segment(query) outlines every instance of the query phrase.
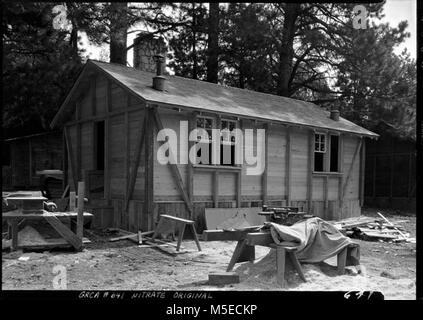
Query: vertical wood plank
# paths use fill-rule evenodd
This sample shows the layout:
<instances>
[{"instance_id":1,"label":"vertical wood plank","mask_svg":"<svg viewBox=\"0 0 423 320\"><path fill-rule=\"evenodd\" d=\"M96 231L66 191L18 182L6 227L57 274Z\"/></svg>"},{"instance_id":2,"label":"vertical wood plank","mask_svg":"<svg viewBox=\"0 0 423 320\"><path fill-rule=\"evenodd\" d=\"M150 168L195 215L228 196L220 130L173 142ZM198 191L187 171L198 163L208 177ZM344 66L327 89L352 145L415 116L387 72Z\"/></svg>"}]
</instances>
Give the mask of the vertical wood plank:
<instances>
[{"instance_id":1,"label":"vertical wood plank","mask_svg":"<svg viewBox=\"0 0 423 320\"><path fill-rule=\"evenodd\" d=\"M32 186L32 170L33 168L32 145L31 139L28 139L29 157L29 186Z\"/></svg>"},{"instance_id":2,"label":"vertical wood plank","mask_svg":"<svg viewBox=\"0 0 423 320\"><path fill-rule=\"evenodd\" d=\"M394 174L394 155L393 151L391 151L390 156L390 201L392 201L393 194L393 190L394 178L393 180Z\"/></svg>"},{"instance_id":3,"label":"vertical wood plank","mask_svg":"<svg viewBox=\"0 0 423 320\"><path fill-rule=\"evenodd\" d=\"M309 213L311 212L312 208L312 202L313 182L313 174L314 154L314 147L313 149L314 141L314 131L310 129L309 133L308 146L308 167L307 184L308 182L307 189L307 197L308 209Z\"/></svg>"},{"instance_id":4,"label":"vertical wood plank","mask_svg":"<svg viewBox=\"0 0 423 320\"><path fill-rule=\"evenodd\" d=\"M146 128L145 133L145 191L145 208L142 219L141 223L141 227L144 231L148 229L148 216L153 215L154 207L154 186L153 182L154 176L153 169L154 171L154 165L153 161L154 157L154 142L153 138L154 132L154 117L153 113L154 111L150 106L146 110L146 120L145 124Z\"/></svg>"},{"instance_id":5,"label":"vertical wood plank","mask_svg":"<svg viewBox=\"0 0 423 320\"><path fill-rule=\"evenodd\" d=\"M267 122L264 126L265 132L265 143L264 160L265 166L264 171L262 175L262 202L265 206L268 202L268 151L268 147L269 133L270 127L268 123Z\"/></svg>"},{"instance_id":6,"label":"vertical wood plank","mask_svg":"<svg viewBox=\"0 0 423 320\"><path fill-rule=\"evenodd\" d=\"M219 194L219 174L218 170L215 170L213 173L213 198L214 208L218 208Z\"/></svg>"},{"instance_id":7,"label":"vertical wood plank","mask_svg":"<svg viewBox=\"0 0 423 320\"><path fill-rule=\"evenodd\" d=\"M193 165L190 160L189 157L189 150L194 146L195 142L193 141L188 141L188 154L187 175L187 188L188 196L191 202L192 203L193 203L194 197L193 193L194 177L195 172L193 169ZM197 114L196 113L192 113L188 120L188 136L189 138L189 133L196 128L196 118ZM190 219L193 219L193 215L194 213L192 209Z\"/></svg>"},{"instance_id":8,"label":"vertical wood plank","mask_svg":"<svg viewBox=\"0 0 423 320\"><path fill-rule=\"evenodd\" d=\"M78 238L79 238L81 242L81 246L82 246L83 232L83 219L84 221L83 215L84 207L85 187L85 183L80 181L78 183L78 196L77 217L77 230L76 234Z\"/></svg>"},{"instance_id":9,"label":"vertical wood plank","mask_svg":"<svg viewBox=\"0 0 423 320\"><path fill-rule=\"evenodd\" d=\"M374 155L373 158L373 183L372 187L373 191L373 199L375 199L376 195L376 155Z\"/></svg>"},{"instance_id":10,"label":"vertical wood plank","mask_svg":"<svg viewBox=\"0 0 423 320\"><path fill-rule=\"evenodd\" d=\"M365 141L363 137L363 141L361 149L360 168L360 176L359 195L360 207L362 207L364 203L364 196L365 176L365 160L366 156L365 145Z\"/></svg>"},{"instance_id":11,"label":"vertical wood plank","mask_svg":"<svg viewBox=\"0 0 423 320\"><path fill-rule=\"evenodd\" d=\"M325 217L326 217L328 206L328 181L329 177L327 176L328 175L324 176L324 211Z\"/></svg>"},{"instance_id":12,"label":"vertical wood plank","mask_svg":"<svg viewBox=\"0 0 423 320\"><path fill-rule=\"evenodd\" d=\"M91 108L92 114L94 117L97 113L97 109L96 94L96 79L95 75L93 76L92 76L90 80L91 84L91 103L92 107Z\"/></svg>"},{"instance_id":13,"label":"vertical wood plank","mask_svg":"<svg viewBox=\"0 0 423 320\"><path fill-rule=\"evenodd\" d=\"M110 198L110 145L110 119L106 117L105 122L105 143L104 158L105 156L104 163L105 163L104 168L104 195L105 199L109 200Z\"/></svg>"},{"instance_id":14,"label":"vertical wood plank","mask_svg":"<svg viewBox=\"0 0 423 320\"><path fill-rule=\"evenodd\" d=\"M78 181L82 180L81 167L81 154L82 150L81 143L81 125L79 122L76 126L77 133L76 146L77 147L76 154L77 159L76 162L77 170L76 168L77 174L77 181Z\"/></svg>"},{"instance_id":15,"label":"vertical wood plank","mask_svg":"<svg viewBox=\"0 0 423 320\"><path fill-rule=\"evenodd\" d=\"M241 207L242 188L242 170L239 170L237 174L236 175L236 207L239 208Z\"/></svg>"},{"instance_id":16,"label":"vertical wood plank","mask_svg":"<svg viewBox=\"0 0 423 320\"><path fill-rule=\"evenodd\" d=\"M69 156L70 165L72 178L74 186L74 190L77 190L77 183L76 170L74 162L73 151L72 144L69 138L69 127L67 126L65 126L64 130L66 143L68 156Z\"/></svg>"},{"instance_id":17,"label":"vertical wood plank","mask_svg":"<svg viewBox=\"0 0 423 320\"><path fill-rule=\"evenodd\" d=\"M66 144L65 129L66 128L64 128L62 136L62 157L63 155L62 162L63 177L62 186L63 190L65 190L65 189L68 184L68 156Z\"/></svg>"},{"instance_id":18,"label":"vertical wood plank","mask_svg":"<svg viewBox=\"0 0 423 320\"><path fill-rule=\"evenodd\" d=\"M285 153L286 157L285 162L285 182L286 198L286 202L287 206L291 206L291 129L288 125L286 135L286 148Z\"/></svg>"}]
</instances>

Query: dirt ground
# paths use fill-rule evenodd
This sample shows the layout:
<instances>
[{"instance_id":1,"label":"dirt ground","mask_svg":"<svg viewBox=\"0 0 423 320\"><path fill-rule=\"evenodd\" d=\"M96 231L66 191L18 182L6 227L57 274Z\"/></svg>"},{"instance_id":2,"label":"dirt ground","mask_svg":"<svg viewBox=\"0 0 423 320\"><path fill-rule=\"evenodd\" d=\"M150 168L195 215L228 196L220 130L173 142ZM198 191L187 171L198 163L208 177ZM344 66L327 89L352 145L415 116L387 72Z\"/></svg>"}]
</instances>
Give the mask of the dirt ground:
<instances>
[{"instance_id":1,"label":"dirt ground","mask_svg":"<svg viewBox=\"0 0 423 320\"><path fill-rule=\"evenodd\" d=\"M256 247L256 259L254 263L248 262L237 264L234 269L240 276L240 283L226 286L212 286L207 284L208 274L212 272L224 272L237 243L227 241L201 242L202 252L197 251L194 241L183 241L181 253L174 257L152 248L143 248L128 240L109 242L102 238L89 237L92 242L81 252L66 251L22 252L2 252L2 290L53 289L54 267L59 265L66 267L67 289L76 290L251 290L279 290L276 281L275 253L270 249L263 247ZM416 245L411 243L397 243L375 242L356 240L360 245L363 274L357 274L355 269L348 269L346 275L338 276L336 272L336 257L319 264L302 264L307 282L303 283L292 269L287 269L287 286L284 290L317 291L332 291L369 290L382 292L386 299L415 299L416 261ZM415 238L416 220L414 215L383 210L384 215L393 222L407 220L400 223L411 236ZM376 209L365 209L362 215L376 217Z\"/></svg>"}]
</instances>

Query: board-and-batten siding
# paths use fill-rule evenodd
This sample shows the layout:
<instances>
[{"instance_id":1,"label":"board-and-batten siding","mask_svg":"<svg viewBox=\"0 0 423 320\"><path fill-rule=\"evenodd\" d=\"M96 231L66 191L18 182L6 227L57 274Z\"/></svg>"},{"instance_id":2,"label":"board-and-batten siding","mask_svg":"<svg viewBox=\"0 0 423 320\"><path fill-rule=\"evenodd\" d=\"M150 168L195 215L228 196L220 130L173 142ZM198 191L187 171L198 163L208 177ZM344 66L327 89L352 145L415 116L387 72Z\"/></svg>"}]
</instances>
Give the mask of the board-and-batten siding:
<instances>
[{"instance_id":1,"label":"board-and-batten siding","mask_svg":"<svg viewBox=\"0 0 423 320\"><path fill-rule=\"evenodd\" d=\"M79 170L79 178L84 179L84 170L93 170L95 166L94 159L95 142L94 121L88 120L95 116L95 121L106 120L107 132L106 167L109 195L108 199L104 199L104 208L93 208L93 214L104 217L101 223L133 231L141 230L146 231L154 228L158 215L165 213L187 218L189 214L171 170L169 166L157 162L157 151L161 143L156 140L157 129L154 123L153 187L154 203L153 212L146 213L144 209L145 185L145 144L142 149L132 196L125 211L128 179L133 173L140 133L144 126L145 102L126 91L119 86L98 75L92 85L76 104L79 105L79 117L88 121L67 126L69 142L73 151L72 159L75 170ZM343 202L342 215L338 214L339 204L339 175L312 175L312 204L308 209L309 149L309 138L310 130L294 126L289 128L283 125L273 124L268 127L267 170L261 175L246 175L247 164L240 169L221 171L215 176L215 170L193 169L193 217L200 220L200 226L205 207L236 207L238 194L241 206L261 206L264 198L270 206L292 205L326 219L351 217L360 213L359 201L360 159L357 157L348 182ZM178 138L178 154L180 150L180 121L188 121L193 114L182 110L165 110L159 107L158 112L164 127L174 129ZM354 136L342 135L344 153L342 157L344 180L348 173L354 153L360 139ZM243 129L255 129L264 127L264 123L243 119L239 121ZM188 192L187 182L188 172L187 165L178 165L184 188ZM290 133L290 164L287 163L287 145L288 129ZM73 190L72 169L68 164L69 184ZM256 155L256 131L254 130L253 154ZM241 174L241 191L237 192L239 171ZM287 177L286 167L290 167L290 178ZM288 193L291 203L287 203Z\"/></svg>"}]
</instances>

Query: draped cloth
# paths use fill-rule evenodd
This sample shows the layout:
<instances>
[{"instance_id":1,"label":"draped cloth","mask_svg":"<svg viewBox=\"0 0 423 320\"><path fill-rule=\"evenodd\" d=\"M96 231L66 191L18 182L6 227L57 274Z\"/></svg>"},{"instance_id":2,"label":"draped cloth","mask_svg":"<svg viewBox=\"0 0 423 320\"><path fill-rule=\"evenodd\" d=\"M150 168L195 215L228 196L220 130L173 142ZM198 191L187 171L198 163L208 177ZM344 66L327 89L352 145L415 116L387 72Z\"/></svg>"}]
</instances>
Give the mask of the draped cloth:
<instances>
[{"instance_id":1,"label":"draped cloth","mask_svg":"<svg viewBox=\"0 0 423 320\"><path fill-rule=\"evenodd\" d=\"M315 263L323 261L334 256L347 247L347 266L352 265L359 265L360 255L359 245L354 242L349 238L345 236L331 224L317 217L298 222L291 226L287 226L274 223L270 223L270 231L273 239L276 244L287 244L288 241L292 247L297 247L296 255L299 261L309 263Z\"/></svg>"}]
</instances>

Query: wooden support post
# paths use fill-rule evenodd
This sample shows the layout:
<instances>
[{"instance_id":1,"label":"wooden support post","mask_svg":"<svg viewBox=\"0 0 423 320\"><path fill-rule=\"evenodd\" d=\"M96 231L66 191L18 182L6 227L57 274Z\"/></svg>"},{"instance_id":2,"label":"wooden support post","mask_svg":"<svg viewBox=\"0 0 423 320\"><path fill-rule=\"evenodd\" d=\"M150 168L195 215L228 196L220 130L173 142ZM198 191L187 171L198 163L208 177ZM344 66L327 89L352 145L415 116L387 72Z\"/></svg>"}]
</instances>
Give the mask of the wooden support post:
<instances>
[{"instance_id":1,"label":"wooden support post","mask_svg":"<svg viewBox=\"0 0 423 320\"><path fill-rule=\"evenodd\" d=\"M376 169L377 171L376 166L376 160L377 156L375 154L373 157L373 187L372 185L373 193L373 199L377 198L376 197Z\"/></svg>"},{"instance_id":2,"label":"wooden support post","mask_svg":"<svg viewBox=\"0 0 423 320\"><path fill-rule=\"evenodd\" d=\"M394 175L394 156L393 151L391 151L390 158L390 194L389 199L390 197L390 203L392 203L393 193Z\"/></svg>"},{"instance_id":3,"label":"wooden support post","mask_svg":"<svg viewBox=\"0 0 423 320\"><path fill-rule=\"evenodd\" d=\"M277 246L276 251L277 278L277 282L282 288L285 287L285 270L286 256L286 252L284 248L280 246Z\"/></svg>"},{"instance_id":4,"label":"wooden support post","mask_svg":"<svg viewBox=\"0 0 423 320\"><path fill-rule=\"evenodd\" d=\"M16 251L18 246L18 222L16 218L15 218L10 221L11 236L11 240L12 238L11 245L11 251Z\"/></svg>"},{"instance_id":5,"label":"wooden support post","mask_svg":"<svg viewBox=\"0 0 423 320\"><path fill-rule=\"evenodd\" d=\"M343 139L344 135L340 133L339 140L339 156L338 160L339 168L339 172L342 174L339 176L338 185L338 214L336 218L336 219L340 219L342 215L343 199L342 189L344 180L344 143Z\"/></svg>"},{"instance_id":6,"label":"wooden support post","mask_svg":"<svg viewBox=\"0 0 423 320\"><path fill-rule=\"evenodd\" d=\"M152 217L154 213L154 181L153 183L154 175L154 113L155 109L147 108L146 111L145 134L145 185L144 208L143 217L141 220L141 228L147 230L149 229L148 221L148 217L151 216ZM162 128L158 129L161 130Z\"/></svg>"},{"instance_id":7,"label":"wooden support post","mask_svg":"<svg viewBox=\"0 0 423 320\"><path fill-rule=\"evenodd\" d=\"M77 216L77 233L76 231L77 236L81 241L81 245L82 247L83 233L83 222L84 218L83 215L84 207L85 187L85 183L83 182L78 182L78 202L77 211L78 209Z\"/></svg>"},{"instance_id":8,"label":"wooden support post","mask_svg":"<svg viewBox=\"0 0 423 320\"><path fill-rule=\"evenodd\" d=\"M325 217L327 213L328 212L326 212L328 208L328 186L329 182L328 180L329 178L326 174L324 177L324 201Z\"/></svg>"},{"instance_id":9,"label":"wooden support post","mask_svg":"<svg viewBox=\"0 0 423 320\"><path fill-rule=\"evenodd\" d=\"M188 156L187 173L187 189L189 200L190 198L191 203L193 203L194 199L194 173L193 165L190 160L189 157L189 150L194 146L195 142L193 141L188 140L188 151L187 158ZM192 113L192 114L188 121L188 137L186 138L189 138L189 133L196 128L196 113ZM192 216L191 214L190 219L194 219L193 212L192 210Z\"/></svg>"},{"instance_id":10,"label":"wooden support post","mask_svg":"<svg viewBox=\"0 0 423 320\"><path fill-rule=\"evenodd\" d=\"M235 264L238 260L242 253L244 248L246 245L246 240L244 239L240 239L242 240L239 240L236 246L235 250L233 254L226 270L226 272L230 272L233 268Z\"/></svg>"},{"instance_id":11,"label":"wooden support post","mask_svg":"<svg viewBox=\"0 0 423 320\"><path fill-rule=\"evenodd\" d=\"M62 162L63 176L62 187L65 191L66 187L69 187L68 182L68 156L66 144L65 129L65 127L63 132L62 139L62 157L63 155Z\"/></svg>"},{"instance_id":12,"label":"wooden support post","mask_svg":"<svg viewBox=\"0 0 423 320\"><path fill-rule=\"evenodd\" d=\"M314 154L314 131L310 130L309 134L308 145L308 160L307 189L307 193L308 213L311 214L312 212L313 186Z\"/></svg>"},{"instance_id":13,"label":"wooden support post","mask_svg":"<svg viewBox=\"0 0 423 320\"><path fill-rule=\"evenodd\" d=\"M144 139L146 128L147 116L146 118L146 114L144 117L141 121L139 130L139 134L137 138L137 143L135 153L135 160L132 169L130 173L130 179L128 184L127 187L126 196L125 211L129 210L128 209L129 202L132 197L137 177L138 169L141 157L141 153L144 143L145 139Z\"/></svg>"},{"instance_id":14,"label":"wooden support post","mask_svg":"<svg viewBox=\"0 0 423 320\"><path fill-rule=\"evenodd\" d=\"M408 198L412 198L412 186L413 176L416 176L412 174L412 169L413 153L410 152L409 154L409 158L408 175L408 185L407 192Z\"/></svg>"},{"instance_id":15,"label":"wooden support post","mask_svg":"<svg viewBox=\"0 0 423 320\"><path fill-rule=\"evenodd\" d=\"M287 128L286 137L285 164L285 186L286 200L286 204L287 206L291 206L291 130L289 126Z\"/></svg>"},{"instance_id":16,"label":"wooden support post","mask_svg":"<svg viewBox=\"0 0 423 320\"><path fill-rule=\"evenodd\" d=\"M346 261L347 255L347 247L346 247L340 251L337 256L337 270L339 275L343 275L345 272Z\"/></svg>"},{"instance_id":17,"label":"wooden support post","mask_svg":"<svg viewBox=\"0 0 423 320\"><path fill-rule=\"evenodd\" d=\"M242 185L242 170L238 170L240 171L236 174L236 206L237 208L241 208L241 203Z\"/></svg>"},{"instance_id":18,"label":"wooden support post","mask_svg":"<svg viewBox=\"0 0 423 320\"><path fill-rule=\"evenodd\" d=\"M71 212L75 212L75 206L76 196L76 192L74 191L70 191L69 196L69 211Z\"/></svg>"},{"instance_id":19,"label":"wooden support post","mask_svg":"<svg viewBox=\"0 0 423 320\"><path fill-rule=\"evenodd\" d=\"M186 225L185 223L180 223L179 233L178 238L177 244L176 251L179 251L181 243L183 239L185 229Z\"/></svg>"},{"instance_id":20,"label":"wooden support post","mask_svg":"<svg viewBox=\"0 0 423 320\"><path fill-rule=\"evenodd\" d=\"M105 146L104 155L105 159L104 172L104 196L107 201L108 202L110 198L110 163L111 165L110 158L111 154L110 145L110 120L108 117L105 121Z\"/></svg>"},{"instance_id":21,"label":"wooden support post","mask_svg":"<svg viewBox=\"0 0 423 320\"><path fill-rule=\"evenodd\" d=\"M73 151L72 144L69 138L69 127L67 126L65 126L64 131L66 143L67 151L69 158L70 162L71 174L73 180L74 188L75 192L77 189L77 181L75 165L74 166Z\"/></svg>"},{"instance_id":22,"label":"wooden support post","mask_svg":"<svg viewBox=\"0 0 423 320\"><path fill-rule=\"evenodd\" d=\"M130 137L129 118L129 116L128 112L125 112L124 119L124 168L123 168L125 180L124 201L124 205L123 209L126 213L127 211L128 193L129 190L128 185L129 187L130 173L130 145L129 141ZM129 108L129 102L130 96L128 93L127 98L127 105ZM137 226L138 230L139 226Z\"/></svg>"},{"instance_id":23,"label":"wooden support post","mask_svg":"<svg viewBox=\"0 0 423 320\"><path fill-rule=\"evenodd\" d=\"M268 148L269 130L270 126L267 122L264 126L265 132L265 138L264 163L265 167L262 176L262 203L263 205L267 204L268 200Z\"/></svg>"},{"instance_id":24,"label":"wooden support post","mask_svg":"<svg viewBox=\"0 0 423 320\"><path fill-rule=\"evenodd\" d=\"M360 167L360 180L359 191L360 207L362 207L364 203L364 197L365 177L365 161L366 157L365 148L365 142L363 137L363 143L361 148Z\"/></svg>"},{"instance_id":25,"label":"wooden support post","mask_svg":"<svg viewBox=\"0 0 423 320\"><path fill-rule=\"evenodd\" d=\"M81 157L82 153L81 140L81 125L79 122L76 126L76 177L77 181L80 181L82 179L81 170Z\"/></svg>"},{"instance_id":26,"label":"wooden support post","mask_svg":"<svg viewBox=\"0 0 423 320\"><path fill-rule=\"evenodd\" d=\"M214 208L218 208L219 196L219 174L218 170L215 170L213 173L213 193L212 197L213 197Z\"/></svg>"},{"instance_id":27,"label":"wooden support post","mask_svg":"<svg viewBox=\"0 0 423 320\"><path fill-rule=\"evenodd\" d=\"M90 80L91 84L91 100L92 110L92 114L94 117L97 113L97 109L96 94L96 79L95 75L93 75Z\"/></svg>"},{"instance_id":28,"label":"wooden support post","mask_svg":"<svg viewBox=\"0 0 423 320\"><path fill-rule=\"evenodd\" d=\"M32 144L30 139L28 140L29 154L29 182L28 186L32 186L32 177L33 165L32 148Z\"/></svg>"}]
</instances>

